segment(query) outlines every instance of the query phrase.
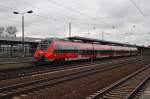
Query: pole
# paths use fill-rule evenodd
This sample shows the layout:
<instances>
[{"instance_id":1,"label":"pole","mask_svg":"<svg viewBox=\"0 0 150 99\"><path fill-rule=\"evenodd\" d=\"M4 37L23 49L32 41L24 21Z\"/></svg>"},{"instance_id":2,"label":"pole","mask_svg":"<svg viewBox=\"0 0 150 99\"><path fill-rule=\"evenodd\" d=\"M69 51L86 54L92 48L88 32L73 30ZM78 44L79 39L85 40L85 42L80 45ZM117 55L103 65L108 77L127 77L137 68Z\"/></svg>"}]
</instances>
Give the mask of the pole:
<instances>
[{"instance_id":1,"label":"pole","mask_svg":"<svg viewBox=\"0 0 150 99\"><path fill-rule=\"evenodd\" d=\"M22 14L22 57L24 57L24 14Z\"/></svg>"},{"instance_id":2,"label":"pole","mask_svg":"<svg viewBox=\"0 0 150 99\"><path fill-rule=\"evenodd\" d=\"M25 54L24 41L24 14L27 13L33 13L33 11L32 10L28 10L30 11L20 13L20 12L13 11L15 12L12 13L17 14L21 14L22 16L22 43L21 50L22 56L23 58Z\"/></svg>"},{"instance_id":3,"label":"pole","mask_svg":"<svg viewBox=\"0 0 150 99\"><path fill-rule=\"evenodd\" d=\"M71 37L71 22L69 22L69 37Z\"/></svg>"},{"instance_id":4,"label":"pole","mask_svg":"<svg viewBox=\"0 0 150 99\"><path fill-rule=\"evenodd\" d=\"M104 32L102 32L102 40L104 40Z\"/></svg>"}]
</instances>

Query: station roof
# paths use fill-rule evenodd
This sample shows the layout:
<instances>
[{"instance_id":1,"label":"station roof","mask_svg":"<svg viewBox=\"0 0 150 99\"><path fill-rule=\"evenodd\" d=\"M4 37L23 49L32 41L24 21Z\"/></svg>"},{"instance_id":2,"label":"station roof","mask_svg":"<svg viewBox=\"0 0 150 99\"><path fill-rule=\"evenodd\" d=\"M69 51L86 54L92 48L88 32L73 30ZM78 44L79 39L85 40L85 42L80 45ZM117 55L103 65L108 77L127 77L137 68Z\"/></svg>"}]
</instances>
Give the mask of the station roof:
<instances>
[{"instance_id":1,"label":"station roof","mask_svg":"<svg viewBox=\"0 0 150 99\"><path fill-rule=\"evenodd\" d=\"M12 44L21 44L22 42L22 38L20 37L0 37L0 43L3 44L9 44L7 45ZM31 44L36 44L42 39L36 38L25 37L24 39L24 43L25 43L28 44L26 43Z\"/></svg>"},{"instance_id":2,"label":"station roof","mask_svg":"<svg viewBox=\"0 0 150 99\"><path fill-rule=\"evenodd\" d=\"M68 37L69 40L80 40L84 42L89 42L93 43L94 42L98 42L98 43L106 45L106 44L109 45L123 46L131 46L129 47L133 46L131 47L136 47L140 49L150 49L150 47L146 47L142 46L134 45L122 43L109 41L101 40L90 38L81 37L77 36L72 36L74 37Z\"/></svg>"},{"instance_id":3,"label":"station roof","mask_svg":"<svg viewBox=\"0 0 150 99\"><path fill-rule=\"evenodd\" d=\"M80 40L84 42L89 42L94 43L95 42L106 45L106 44L109 45L113 45L126 46L131 46L138 47L135 45L133 45L121 43L109 41L101 40L89 38L81 37L76 36L72 37L68 37L69 40Z\"/></svg>"}]
</instances>

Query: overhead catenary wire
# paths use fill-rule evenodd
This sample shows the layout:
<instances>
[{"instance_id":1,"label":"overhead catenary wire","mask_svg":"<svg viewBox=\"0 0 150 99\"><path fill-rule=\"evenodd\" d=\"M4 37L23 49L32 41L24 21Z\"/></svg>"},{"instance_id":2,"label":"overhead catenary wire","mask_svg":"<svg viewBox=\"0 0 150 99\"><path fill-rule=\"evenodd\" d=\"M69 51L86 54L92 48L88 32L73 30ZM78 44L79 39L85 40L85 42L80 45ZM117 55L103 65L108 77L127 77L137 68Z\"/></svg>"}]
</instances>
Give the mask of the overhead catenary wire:
<instances>
[{"instance_id":1,"label":"overhead catenary wire","mask_svg":"<svg viewBox=\"0 0 150 99\"><path fill-rule=\"evenodd\" d=\"M95 20L95 18L91 16L90 16L87 14L77 10L73 8L67 6L61 3L57 2L54 0L47 0L50 2L59 6L68 10L72 12L75 12L79 14L89 18L93 20ZM102 21L100 22L102 22L107 25L108 25L108 24Z\"/></svg>"},{"instance_id":2,"label":"overhead catenary wire","mask_svg":"<svg viewBox=\"0 0 150 99\"><path fill-rule=\"evenodd\" d=\"M84 17L88 17L86 18L94 20L97 22L97 19L93 18L95 17L90 16L87 14L72 8L64 5L53 0L47 0L52 3L53 3L58 6L62 7L69 10L70 12L71 10L71 14L73 12L74 14L74 12L84 16ZM33 15L40 17L47 20L49 20L51 19L45 16L39 15L34 13ZM55 18L52 20L57 21L64 22L64 20L60 20L60 19ZM31 5L26 3L25 1L25 3L26 5L30 7L31 7ZM73 20L74 21L79 20L77 18L73 18ZM82 22L82 24L90 24L88 22L84 23L86 22ZM106 23L102 21L100 22L102 22L107 25L108 25L108 23ZM42 9L44 8L39 7L41 8L38 7L37 9ZM107 17L100 17L104 19L105 18ZM102 25L97 23L95 24L100 25L100 26ZM92 25L96 23L95 22L93 22ZM69 22L72 21L72 20L67 21ZM16 1L18 0L14 0ZM67 17L69 17L68 15ZM44 10L45 10L46 9L44 9ZM72 18L71 17L71 19L72 19ZM109 24L109 25L110 25L111 24Z\"/></svg>"},{"instance_id":3,"label":"overhead catenary wire","mask_svg":"<svg viewBox=\"0 0 150 99\"><path fill-rule=\"evenodd\" d=\"M32 15L39 17L44 20L45 20L45 22L48 22L46 23L54 21L58 21L58 19L51 19L45 16L39 15L35 13L32 13ZM3 5L0 4L1 7L6 8L10 11L12 11L13 8L13 10L17 10L19 9L17 9ZM84 22L78 22L78 23L88 25L94 25L92 23ZM59 18L59 22L64 22L64 20L60 20ZM100 24L94 24L98 26ZM42 24L38 22L38 23L35 24ZM73 22L77 23L76 21ZM44 21L42 21L43 24ZM19 10L19 11L20 11L21 10ZM69 21L68 20L68 22L69 22ZM66 22L65 21L65 23L66 23Z\"/></svg>"},{"instance_id":4,"label":"overhead catenary wire","mask_svg":"<svg viewBox=\"0 0 150 99\"><path fill-rule=\"evenodd\" d=\"M76 13L82 14L84 17L92 18L93 20L96 20L97 23L97 19L91 16L89 16L88 14L82 12L59 3L53 0L55 2L56 5L59 4L58 7L59 5L62 5L61 7L65 7L65 9L70 8L71 10L70 11L71 11L71 13L75 11ZM65 15L65 17L69 20L68 22L72 21L72 19L73 19L73 21L80 20L76 18L71 18L71 20L69 19L68 18L71 16L67 16ZM28 7L32 7L32 5L29 3L21 1L21 2L23 2L23 4L27 5ZM46 19L50 19L47 17L46 16L42 16L37 14L34 14L35 16L39 16L40 17L43 18L43 19L46 18ZM48 10L49 9L41 8L41 7L37 7L36 9L38 9L38 10L42 9L42 10ZM111 17L99 17L99 19L106 19L107 18L107 19ZM61 20L57 18L54 18L55 21L59 21L62 22L63 20ZM88 22L84 24L87 24L88 23L89 24ZM95 22L91 24L95 24ZM15 1L18 1L18 0L15 0ZM91 9L91 8L88 8L88 9ZM105 24L108 24L108 23L105 23ZM59 14L61 14L60 12ZM64 16L64 13L63 16ZM75 4L73 3L73 4ZM19 1L20 1L20 0ZM51 0L52 1L52 0ZM57 4L56 3L57 3ZM79 3L78 3L79 4ZM72 11L73 10L73 11ZM98 25L98 24L97 25Z\"/></svg>"},{"instance_id":5,"label":"overhead catenary wire","mask_svg":"<svg viewBox=\"0 0 150 99\"><path fill-rule=\"evenodd\" d=\"M25 7L24 8L28 7L32 7L34 6L30 3L25 2L20 0L15 0L17 3L18 1L21 2L27 6ZM45 8L40 7L36 7L35 9L40 10L42 9L43 11L47 10L45 11L49 11L49 10L44 7ZM48 17L37 14L33 14L36 16L40 16L38 17L49 19ZM54 18L54 20L57 20L58 22L59 19ZM65 17L69 17L67 16L65 15ZM59 14L61 14L60 12ZM50 13L51 13L52 12L50 12ZM63 15L64 15L64 14L63 13ZM60 21L61 21L61 20L60 19Z\"/></svg>"},{"instance_id":6,"label":"overhead catenary wire","mask_svg":"<svg viewBox=\"0 0 150 99\"><path fill-rule=\"evenodd\" d=\"M15 22L15 24L21 24L19 23L15 20L8 19L4 17L0 17L0 20L5 20L9 22L12 21L10 22ZM16 9L11 7L5 6L0 4L0 7L6 8L11 11L13 10L11 9L16 10L18 9ZM37 29L40 30L38 29L42 30L40 26L38 25L41 23L31 23L35 25L36 25L36 29ZM38 15L34 14L34 15L39 17ZM41 16L40 17L44 18L46 17ZM20 10L19 9L19 11L20 11ZM50 22L50 19L49 20ZM52 20L51 19L51 21L52 21ZM43 22L43 21L42 20L42 22Z\"/></svg>"},{"instance_id":7,"label":"overhead catenary wire","mask_svg":"<svg viewBox=\"0 0 150 99\"><path fill-rule=\"evenodd\" d=\"M150 21L143 12L140 8L136 3L134 0L130 0L131 2L135 7L142 16L150 23Z\"/></svg>"},{"instance_id":8,"label":"overhead catenary wire","mask_svg":"<svg viewBox=\"0 0 150 99\"><path fill-rule=\"evenodd\" d=\"M47 22L46 23L54 21L58 21L59 20L55 19L54 20L44 16L33 13L32 15L39 17L45 20L48 20L46 21L42 21L42 23L37 22L33 22L31 23L39 27L39 24L43 24L43 22ZM94 26L96 26L97 29L99 27L103 25L98 24L85 22L80 22L74 21L71 23L78 23L80 25L85 26L91 26L89 25ZM5 6L4 6L0 4L2 6L0 7L7 8L9 10L13 10L11 9L16 10L18 9L16 9L11 7ZM63 20L62 22L61 20L61 23L65 21ZM20 10L19 9L19 11L20 11ZM14 19L14 21L15 21L15 20ZM59 21L60 23L60 20ZM69 21L68 20L68 22L69 22ZM65 22L65 23L66 23L67 22ZM82 25L82 24L83 24L84 25ZM40 28L41 28L41 27L40 26Z\"/></svg>"},{"instance_id":9,"label":"overhead catenary wire","mask_svg":"<svg viewBox=\"0 0 150 99\"><path fill-rule=\"evenodd\" d=\"M45 20L47 20L47 21L42 21L42 24L44 22L48 23L49 20L51 22L54 21L54 20L49 19L46 17L45 16L42 16L37 14L31 14L35 16L39 17ZM1 9L2 7L8 9L9 11L12 11L12 10L19 10L11 7L5 6L0 4ZM17 22L16 20L7 19L3 17L0 17L1 19L0 20L12 21L12 22ZM41 24L41 23L38 22L38 23L37 22L33 22L31 24L33 24L36 25L38 28L40 23ZM19 11L20 11L20 10ZM9 17L10 18L10 17ZM19 24L19 23L18 23ZM40 28L41 28L41 27Z\"/></svg>"},{"instance_id":10,"label":"overhead catenary wire","mask_svg":"<svg viewBox=\"0 0 150 99\"><path fill-rule=\"evenodd\" d=\"M97 22L97 19L94 18L94 17L90 16L87 14L72 8L74 8L69 7L62 4L61 3L59 3L53 0L48 0L49 2L52 2L57 5L60 6L66 9L70 9L71 12L76 12L76 13L79 13L80 15L82 15L91 19L95 20ZM51 19L50 18L42 15L38 15L39 14L33 13L32 15L42 18L43 19L48 21L52 21L53 20L53 21L60 21L60 22L64 22L64 20L60 20L60 19L59 20L55 18L55 19ZM95 22L92 22L90 24L88 22L83 22L81 24L89 24L90 25L91 24L92 25L94 24L94 25L97 25L97 27L101 27L102 26L102 24L96 23ZM14 9L15 10L15 8L12 7L4 6L2 5L3 7L6 7L10 9ZM105 24L105 25L110 26L110 24L108 25L108 23L105 23L103 22L104 24L103 25ZM37 9L42 9L38 7ZM68 22L73 22L70 20ZM24 3L24 4L27 4L27 3ZM73 20L75 22L75 19ZM80 21L78 23L80 23ZM17 1L17 0L16 0ZM104 18L104 17L103 17ZM102 22L102 21L101 21Z\"/></svg>"},{"instance_id":11,"label":"overhead catenary wire","mask_svg":"<svg viewBox=\"0 0 150 99\"><path fill-rule=\"evenodd\" d=\"M92 22L89 24L88 22L84 22L78 21L80 22L74 21L71 23L76 23L80 25L88 27L86 26L90 25L88 26L92 25L90 26L93 27L99 28L100 26L100 29L102 25L103 25L105 24L98 24L94 22ZM96 20L94 21L98 22L94 17L90 16L87 14L79 11L73 8L72 7L70 11L72 11L74 13L75 12L81 15L83 15L83 16L88 18L89 19ZM45 20L48 20L46 22L48 23L50 21L58 21L58 19L50 19L49 17L41 15L39 15L35 13L31 14L38 17L39 17ZM13 10L11 9L16 10L20 11L20 10L10 7L6 6L2 6L10 10ZM64 9L67 9L71 7L64 6L62 6L66 8ZM34 22L30 23L35 25L36 25L36 23L34 24ZM55 1L53 0L48 0L51 1ZM105 23L106 26L108 24ZM59 4L64 5L60 3L59 3ZM43 20L42 24L44 22ZM58 3L56 4L58 5ZM70 22L69 20L68 22Z\"/></svg>"},{"instance_id":12,"label":"overhead catenary wire","mask_svg":"<svg viewBox=\"0 0 150 99\"><path fill-rule=\"evenodd\" d=\"M48 1L57 5L66 9L80 14L84 16L89 17L91 18L92 17L84 13L74 9L70 7L64 5L53 0L48 0Z\"/></svg>"},{"instance_id":13,"label":"overhead catenary wire","mask_svg":"<svg viewBox=\"0 0 150 99\"><path fill-rule=\"evenodd\" d=\"M7 6L0 4L1 7L6 8L10 11L14 10L15 11L16 10L22 12L21 10L16 9L12 7ZM40 15L33 13L31 14L38 17L39 17L48 21L52 21L50 18Z\"/></svg>"},{"instance_id":14,"label":"overhead catenary wire","mask_svg":"<svg viewBox=\"0 0 150 99\"><path fill-rule=\"evenodd\" d=\"M136 3L134 0L130 0L130 1L135 7L138 11L143 17L146 21L147 20L148 23L150 23L150 22L149 18L146 17L146 13L145 15L144 13L141 9ZM139 42L139 41L140 40L136 41Z\"/></svg>"}]
</instances>

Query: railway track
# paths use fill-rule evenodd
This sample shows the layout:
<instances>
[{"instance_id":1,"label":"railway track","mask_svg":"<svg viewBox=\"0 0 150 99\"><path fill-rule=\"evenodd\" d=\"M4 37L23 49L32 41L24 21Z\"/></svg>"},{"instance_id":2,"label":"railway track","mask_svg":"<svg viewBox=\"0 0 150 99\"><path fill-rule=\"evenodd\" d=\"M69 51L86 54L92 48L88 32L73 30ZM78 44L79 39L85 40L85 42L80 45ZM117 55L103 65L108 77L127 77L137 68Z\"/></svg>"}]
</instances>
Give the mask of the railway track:
<instances>
[{"instance_id":1,"label":"railway track","mask_svg":"<svg viewBox=\"0 0 150 99\"><path fill-rule=\"evenodd\" d=\"M56 71L68 69L79 67L83 67L83 65L88 66L96 64L103 65L105 63L112 63L116 61L117 62L119 61L123 61L125 60L124 58L122 59L117 61L118 60L112 60L108 62L108 60L104 60L100 62L98 61L92 63L88 62L84 63L85 62L81 62L80 64L75 63L77 64L72 63L74 64L69 64L62 66L57 66L57 65L54 67L45 66L43 67L41 66L40 68L39 66L36 68L27 69L19 71L15 72L17 71L9 72L4 72L6 73L2 72L0 74L0 81L2 80L13 79L19 77L31 76L33 75L45 73ZM137 58L132 58L135 59L139 59ZM131 59L126 59L126 60L130 60ZM71 65L73 66L70 66Z\"/></svg>"},{"instance_id":2,"label":"railway track","mask_svg":"<svg viewBox=\"0 0 150 99\"><path fill-rule=\"evenodd\" d=\"M143 68L122 79L116 82L108 87L105 88L99 91L98 91L92 95L90 95L90 96L86 98L89 99L131 99L135 98L135 99L137 98L138 99L144 87L150 80L150 65L148 65Z\"/></svg>"},{"instance_id":3,"label":"railway track","mask_svg":"<svg viewBox=\"0 0 150 99\"><path fill-rule=\"evenodd\" d=\"M134 60L130 60L129 62L129 60L125 62L124 60L124 62L122 61L116 64L115 64L108 66L99 66L98 68L94 68L85 70L82 70L77 72L73 72L69 74L61 75L54 77L45 78L32 81L21 83L15 84L5 87L0 88L0 98L5 99L7 99L13 96L17 96L21 94L27 94L31 92L31 93L40 89L41 89L54 86L60 84L70 81L81 78L87 76L92 75L97 73L106 71L116 68L129 64L134 63L142 59L136 59Z\"/></svg>"}]
</instances>

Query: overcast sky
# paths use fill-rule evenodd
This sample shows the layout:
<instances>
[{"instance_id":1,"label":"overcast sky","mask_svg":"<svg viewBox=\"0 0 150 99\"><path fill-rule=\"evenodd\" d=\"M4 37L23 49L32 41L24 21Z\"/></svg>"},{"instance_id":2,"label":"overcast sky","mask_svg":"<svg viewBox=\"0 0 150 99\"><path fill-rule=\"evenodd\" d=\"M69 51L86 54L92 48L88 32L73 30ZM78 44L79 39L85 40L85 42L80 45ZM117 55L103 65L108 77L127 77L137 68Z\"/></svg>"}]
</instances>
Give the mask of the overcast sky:
<instances>
[{"instance_id":1,"label":"overcast sky","mask_svg":"<svg viewBox=\"0 0 150 99\"><path fill-rule=\"evenodd\" d=\"M0 25L5 27L11 25L17 27L18 31L16 36L21 36L21 15L17 15L13 14L13 11L24 12L29 10L33 10L32 14L25 13L25 37L38 37L42 38L53 37L67 37L69 33L68 28L68 23L71 22L72 26L72 36L79 36L93 38L102 39L102 32L104 32L104 40L120 42L143 45L150 45L150 8L149 3L150 5L150 0L1 0L0 5Z\"/></svg>"}]
</instances>

